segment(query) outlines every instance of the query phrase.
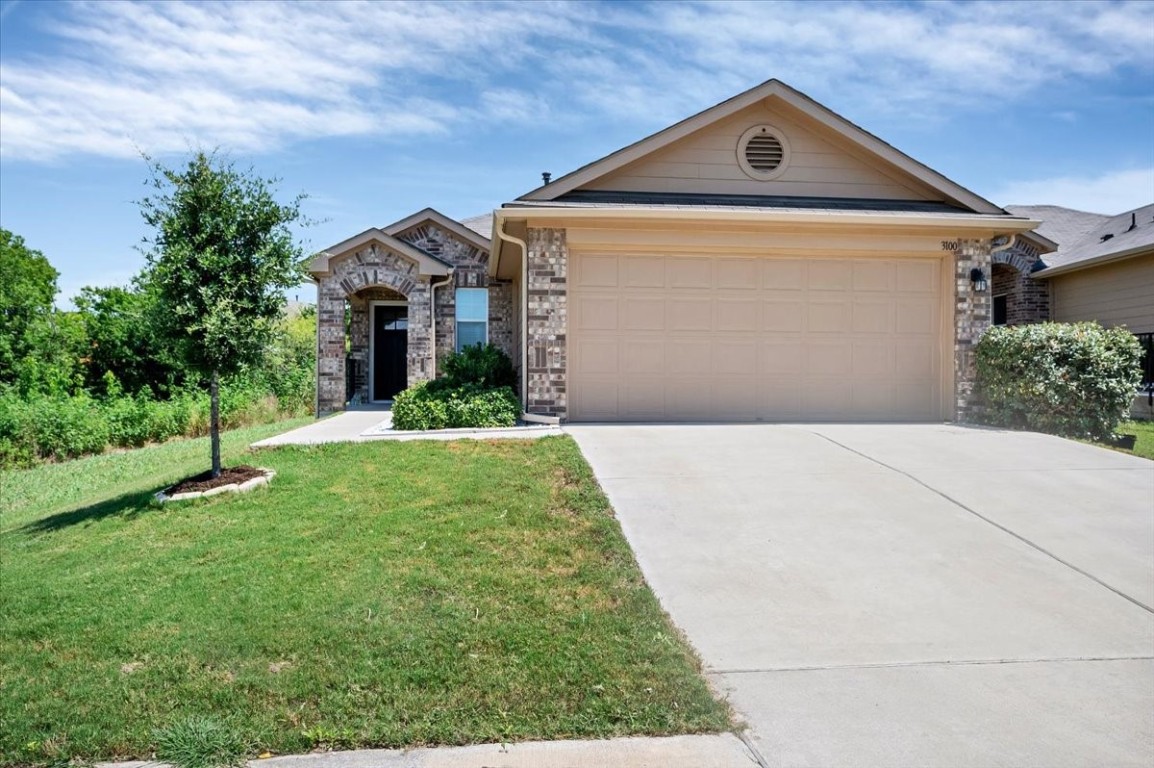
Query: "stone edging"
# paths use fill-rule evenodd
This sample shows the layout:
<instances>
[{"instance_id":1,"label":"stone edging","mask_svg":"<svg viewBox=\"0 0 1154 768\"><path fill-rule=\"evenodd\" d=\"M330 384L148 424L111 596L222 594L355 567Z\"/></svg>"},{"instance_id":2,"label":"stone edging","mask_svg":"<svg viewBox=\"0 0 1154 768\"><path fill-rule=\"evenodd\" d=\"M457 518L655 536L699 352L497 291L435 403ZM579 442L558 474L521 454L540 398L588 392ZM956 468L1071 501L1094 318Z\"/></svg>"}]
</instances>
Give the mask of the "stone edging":
<instances>
[{"instance_id":1,"label":"stone edging","mask_svg":"<svg viewBox=\"0 0 1154 768\"><path fill-rule=\"evenodd\" d=\"M239 493L246 492L255 488L269 484L271 480L276 474L275 470L268 468L257 468L263 472L263 476L252 478L242 483L233 483L204 491L180 493L169 496L167 492L173 485L155 494L154 498L161 503L172 501L178 501L211 496L223 493Z\"/></svg>"}]
</instances>

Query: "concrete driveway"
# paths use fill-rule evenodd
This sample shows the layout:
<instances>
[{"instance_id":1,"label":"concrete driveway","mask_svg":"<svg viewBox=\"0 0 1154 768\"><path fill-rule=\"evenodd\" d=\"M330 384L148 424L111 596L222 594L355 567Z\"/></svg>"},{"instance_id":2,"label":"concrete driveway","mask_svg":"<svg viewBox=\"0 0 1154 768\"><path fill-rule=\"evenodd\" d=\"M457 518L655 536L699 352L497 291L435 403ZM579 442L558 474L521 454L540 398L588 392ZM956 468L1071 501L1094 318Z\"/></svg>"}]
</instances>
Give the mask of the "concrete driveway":
<instances>
[{"instance_id":1,"label":"concrete driveway","mask_svg":"<svg viewBox=\"0 0 1154 768\"><path fill-rule=\"evenodd\" d=\"M749 723L751 740L768 766L966 766L1154 766L1154 462L1047 436L940 425L579 425L565 428L574 436L606 491L652 588L702 656L710 679Z\"/></svg>"}]
</instances>

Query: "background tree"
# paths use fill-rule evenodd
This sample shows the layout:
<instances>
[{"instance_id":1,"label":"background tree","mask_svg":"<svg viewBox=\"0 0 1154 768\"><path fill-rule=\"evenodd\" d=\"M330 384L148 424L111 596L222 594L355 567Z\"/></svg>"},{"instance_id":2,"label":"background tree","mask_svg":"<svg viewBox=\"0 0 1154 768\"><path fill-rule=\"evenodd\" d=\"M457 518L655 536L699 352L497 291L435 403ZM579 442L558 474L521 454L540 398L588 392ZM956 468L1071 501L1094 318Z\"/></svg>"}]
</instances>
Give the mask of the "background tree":
<instances>
[{"instance_id":1,"label":"background tree","mask_svg":"<svg viewBox=\"0 0 1154 768\"><path fill-rule=\"evenodd\" d=\"M57 397L68 396L82 385L82 372L79 362L85 351L84 328L75 313L58 311L54 305L57 288L58 272L41 252L28 248L22 237L0 228L0 300L0 389L10 389L21 396L46 395Z\"/></svg>"},{"instance_id":2,"label":"background tree","mask_svg":"<svg viewBox=\"0 0 1154 768\"><path fill-rule=\"evenodd\" d=\"M21 237L5 229L0 228L0 301L0 383L13 383L17 379L20 362L34 351L34 344L37 333L34 326L46 320L52 312L57 286L58 273L41 252L28 248Z\"/></svg>"},{"instance_id":3,"label":"background tree","mask_svg":"<svg viewBox=\"0 0 1154 768\"><path fill-rule=\"evenodd\" d=\"M95 396L111 396L110 386L130 394L146 393L157 397L169 395L183 380L183 372L172 358L164 339L159 337L155 326L156 302L155 292L142 287L99 287L85 286L74 301L85 328L89 346L85 360L85 386Z\"/></svg>"},{"instance_id":4,"label":"background tree","mask_svg":"<svg viewBox=\"0 0 1154 768\"><path fill-rule=\"evenodd\" d=\"M234 374L261 362L285 303L283 290L301 283L304 277L304 252L295 242L290 225L301 220L300 205L303 195L284 205L272 196L276 182L236 170L234 164L215 155L197 152L182 169L170 169L147 158L152 175L149 183L156 193L140 201L142 216L155 232L147 242L145 281L156 296L157 330L174 343L174 351L187 367L209 380L211 404L212 477L220 476L219 377Z\"/></svg>"}]
</instances>

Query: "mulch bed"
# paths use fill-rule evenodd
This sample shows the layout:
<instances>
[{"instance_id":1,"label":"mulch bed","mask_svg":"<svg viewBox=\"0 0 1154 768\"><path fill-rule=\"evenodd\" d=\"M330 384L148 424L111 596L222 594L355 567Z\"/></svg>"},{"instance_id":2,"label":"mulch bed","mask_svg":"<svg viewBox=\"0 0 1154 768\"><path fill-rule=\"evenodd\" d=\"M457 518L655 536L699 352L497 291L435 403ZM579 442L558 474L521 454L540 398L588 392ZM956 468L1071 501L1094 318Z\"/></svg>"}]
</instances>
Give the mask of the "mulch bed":
<instances>
[{"instance_id":1,"label":"mulch bed","mask_svg":"<svg viewBox=\"0 0 1154 768\"><path fill-rule=\"evenodd\" d=\"M166 490L168 496L184 493L203 492L226 485L239 484L251 479L264 476L264 471L247 465L241 465L233 467L222 468L221 474L216 478L211 478L211 470L186 479Z\"/></svg>"}]
</instances>

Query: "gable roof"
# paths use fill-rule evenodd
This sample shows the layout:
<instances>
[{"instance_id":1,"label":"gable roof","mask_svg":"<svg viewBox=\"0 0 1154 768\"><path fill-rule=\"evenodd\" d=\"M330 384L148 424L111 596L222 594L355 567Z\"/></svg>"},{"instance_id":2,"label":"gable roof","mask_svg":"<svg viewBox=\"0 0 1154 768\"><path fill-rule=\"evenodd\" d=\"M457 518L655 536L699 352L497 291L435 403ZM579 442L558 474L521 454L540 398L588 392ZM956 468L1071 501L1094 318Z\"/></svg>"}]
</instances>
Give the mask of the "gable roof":
<instances>
[{"instance_id":1,"label":"gable roof","mask_svg":"<svg viewBox=\"0 0 1154 768\"><path fill-rule=\"evenodd\" d=\"M430 207L424 209L382 228L387 235L395 236L417 225L430 221L449 231L483 251L487 252L491 246L489 238L481 235L478 231L450 218Z\"/></svg>"},{"instance_id":2,"label":"gable roof","mask_svg":"<svg viewBox=\"0 0 1154 768\"><path fill-rule=\"evenodd\" d=\"M1058 251L1045 257L1046 268L1034 274L1042 278L1146 253L1154 253L1154 203L1112 216L1107 216L1055 206L1014 206L1013 212L1044 220L1038 230L1058 243Z\"/></svg>"},{"instance_id":3,"label":"gable roof","mask_svg":"<svg viewBox=\"0 0 1154 768\"><path fill-rule=\"evenodd\" d=\"M755 104L770 98L777 99L817 121L835 134L899 169L968 211L987 214L1006 214L1001 208L917 161L802 93L774 78L755 87L531 191L517 198L517 202L552 201L598 179Z\"/></svg>"},{"instance_id":4,"label":"gable roof","mask_svg":"<svg viewBox=\"0 0 1154 768\"><path fill-rule=\"evenodd\" d=\"M315 276L327 274L330 269L330 262L353 253L365 246L377 242L406 258L415 262L418 266L420 275L444 276L449 274L453 268L451 264L437 257L411 245L378 228L372 228L322 251L309 265L308 271Z\"/></svg>"}]
</instances>

